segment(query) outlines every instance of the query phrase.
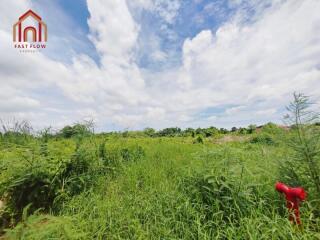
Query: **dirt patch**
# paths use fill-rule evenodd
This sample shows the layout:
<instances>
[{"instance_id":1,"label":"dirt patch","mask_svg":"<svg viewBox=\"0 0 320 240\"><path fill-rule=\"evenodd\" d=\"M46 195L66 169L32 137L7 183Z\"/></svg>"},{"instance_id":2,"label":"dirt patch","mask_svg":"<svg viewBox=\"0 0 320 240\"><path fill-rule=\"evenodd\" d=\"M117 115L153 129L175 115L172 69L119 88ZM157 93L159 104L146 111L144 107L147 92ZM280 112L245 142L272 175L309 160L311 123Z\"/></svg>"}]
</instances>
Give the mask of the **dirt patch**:
<instances>
[{"instance_id":1,"label":"dirt patch","mask_svg":"<svg viewBox=\"0 0 320 240\"><path fill-rule=\"evenodd\" d=\"M248 140L250 138L247 136L241 136L231 135L227 135L225 136L221 137L223 138L215 139L213 142L217 144L222 144L230 142L243 142Z\"/></svg>"}]
</instances>

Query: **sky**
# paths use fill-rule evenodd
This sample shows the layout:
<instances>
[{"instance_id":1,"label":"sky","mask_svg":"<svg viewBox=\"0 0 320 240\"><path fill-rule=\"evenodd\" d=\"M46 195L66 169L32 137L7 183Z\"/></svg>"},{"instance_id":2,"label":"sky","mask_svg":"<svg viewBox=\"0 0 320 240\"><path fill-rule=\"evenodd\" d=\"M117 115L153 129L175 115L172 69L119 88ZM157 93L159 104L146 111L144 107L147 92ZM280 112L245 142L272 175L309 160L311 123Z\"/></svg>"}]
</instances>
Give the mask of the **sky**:
<instances>
[{"instance_id":1,"label":"sky","mask_svg":"<svg viewBox=\"0 0 320 240\"><path fill-rule=\"evenodd\" d=\"M5 120L16 119L27 120L37 129L51 126L57 129L66 125L90 119L94 120L98 131L138 130L150 127L157 129L168 127L205 127L212 126L230 128L270 122L281 123L288 104L291 100L293 92L306 93L319 107L320 69L320 0L92 0L2 0L0 6L0 118ZM30 9L40 15L48 27L48 40L46 49L36 53L23 53L13 47L12 27L19 17Z\"/></svg>"}]
</instances>

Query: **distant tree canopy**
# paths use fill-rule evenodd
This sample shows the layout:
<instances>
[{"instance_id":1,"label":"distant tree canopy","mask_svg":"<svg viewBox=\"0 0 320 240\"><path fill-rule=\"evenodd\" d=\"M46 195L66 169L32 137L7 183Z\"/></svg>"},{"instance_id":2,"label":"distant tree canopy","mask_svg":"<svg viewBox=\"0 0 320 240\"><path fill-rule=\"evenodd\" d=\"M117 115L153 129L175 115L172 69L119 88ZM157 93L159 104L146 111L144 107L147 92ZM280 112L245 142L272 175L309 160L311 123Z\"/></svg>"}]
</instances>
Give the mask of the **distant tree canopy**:
<instances>
[{"instance_id":1,"label":"distant tree canopy","mask_svg":"<svg viewBox=\"0 0 320 240\"><path fill-rule=\"evenodd\" d=\"M89 135L93 133L93 127L91 123L87 123L78 123L72 126L66 125L68 126L66 126L60 130L59 135L60 135L65 138L70 138L74 136L85 135Z\"/></svg>"},{"instance_id":2,"label":"distant tree canopy","mask_svg":"<svg viewBox=\"0 0 320 240\"><path fill-rule=\"evenodd\" d=\"M232 127L231 130L231 132L236 132L238 129L236 127Z\"/></svg>"},{"instance_id":3,"label":"distant tree canopy","mask_svg":"<svg viewBox=\"0 0 320 240\"><path fill-rule=\"evenodd\" d=\"M156 131L155 129L151 128L147 127L149 128L145 128L143 131L144 134L150 137L153 137L155 135Z\"/></svg>"},{"instance_id":4,"label":"distant tree canopy","mask_svg":"<svg viewBox=\"0 0 320 240\"><path fill-rule=\"evenodd\" d=\"M233 127L229 130L225 128L218 129L217 127L211 126L207 128L190 128L182 129L178 127L174 127L166 128L157 131L153 128L148 127L141 131L128 131L128 130L119 133L115 132L111 133L103 133L106 134L119 134L123 137L141 137L145 136L152 137L191 137L196 138L200 136L204 138L218 136L218 135L231 133L238 134L252 134L259 131L258 129L264 132L270 132L281 131L281 127L276 124L272 123L268 123L258 127L256 125L252 124L247 127Z\"/></svg>"},{"instance_id":5,"label":"distant tree canopy","mask_svg":"<svg viewBox=\"0 0 320 240\"><path fill-rule=\"evenodd\" d=\"M204 128L196 128L198 129L191 128L187 128L183 131L182 129L177 127L167 128L157 131L155 129L151 128L147 128L143 130L143 133L148 136L155 137L172 137L176 136L187 137L198 137L196 136L211 137L220 134L225 134L229 132L228 130L223 128L219 129L215 127L211 126L212 127Z\"/></svg>"},{"instance_id":6,"label":"distant tree canopy","mask_svg":"<svg viewBox=\"0 0 320 240\"><path fill-rule=\"evenodd\" d=\"M202 128L204 129L199 128L196 130L196 134L206 136L204 137L209 137L219 134L219 130L215 127L212 126L208 128Z\"/></svg>"},{"instance_id":7,"label":"distant tree canopy","mask_svg":"<svg viewBox=\"0 0 320 240\"><path fill-rule=\"evenodd\" d=\"M108 136L112 135L124 137L142 137L146 136L151 137L190 137L194 138L201 137L205 138L218 136L218 135L231 133L236 134L251 134L257 132L257 133L262 131L266 133L279 133L290 128L286 126L281 126L270 122L264 125L258 126L252 124L247 127L233 127L229 130L225 128L219 128L212 126L205 128L190 128L182 129L178 127L171 127L158 130L148 127L141 131L133 131L127 130L119 132L110 132L98 133L102 136ZM56 137L71 138L75 136L87 136L94 133L94 125L93 121L85 121L65 126L61 130L55 131L50 127L41 131L36 134L33 130L31 125L26 121L4 121L0 119L0 139L17 138L32 136L41 136L46 142L49 138ZM320 122L317 122L313 125L320 126ZM295 126L291 126L292 129Z\"/></svg>"},{"instance_id":8,"label":"distant tree canopy","mask_svg":"<svg viewBox=\"0 0 320 240\"><path fill-rule=\"evenodd\" d=\"M166 128L157 132L157 135L160 136L176 136L180 135L182 131L181 129L177 127L172 127L174 128Z\"/></svg>"}]
</instances>

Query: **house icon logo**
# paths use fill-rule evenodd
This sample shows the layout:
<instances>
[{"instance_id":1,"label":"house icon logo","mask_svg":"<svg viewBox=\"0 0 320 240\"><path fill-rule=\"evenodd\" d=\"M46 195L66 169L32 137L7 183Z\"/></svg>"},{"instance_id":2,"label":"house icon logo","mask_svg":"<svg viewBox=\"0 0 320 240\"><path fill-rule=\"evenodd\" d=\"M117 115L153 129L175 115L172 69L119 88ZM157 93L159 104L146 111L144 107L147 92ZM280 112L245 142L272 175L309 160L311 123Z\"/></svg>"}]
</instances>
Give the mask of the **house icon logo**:
<instances>
[{"instance_id":1,"label":"house icon logo","mask_svg":"<svg viewBox=\"0 0 320 240\"><path fill-rule=\"evenodd\" d=\"M22 49L33 49L33 50L47 47L45 43L46 43L48 39L48 31L46 23L42 19L38 14L31 10L29 10L21 16L20 16L18 21L13 26L13 42L15 42L15 48Z\"/></svg>"}]
</instances>

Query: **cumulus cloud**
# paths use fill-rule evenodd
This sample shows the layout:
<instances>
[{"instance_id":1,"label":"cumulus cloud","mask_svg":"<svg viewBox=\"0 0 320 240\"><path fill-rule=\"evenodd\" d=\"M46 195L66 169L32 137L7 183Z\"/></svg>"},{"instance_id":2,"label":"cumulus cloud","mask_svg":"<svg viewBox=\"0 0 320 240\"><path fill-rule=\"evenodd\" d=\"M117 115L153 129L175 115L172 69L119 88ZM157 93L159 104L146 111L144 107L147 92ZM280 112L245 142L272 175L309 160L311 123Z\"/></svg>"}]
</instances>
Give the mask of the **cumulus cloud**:
<instances>
[{"instance_id":1,"label":"cumulus cloud","mask_svg":"<svg viewBox=\"0 0 320 240\"><path fill-rule=\"evenodd\" d=\"M222 26L214 33L207 30L201 32L192 39L186 39L183 49L184 70L188 73L184 74L191 77L192 88L200 91L199 98L206 97L205 104L197 98L198 108L202 105L233 104L240 105L245 104L253 108L258 100L280 107L286 104L291 93L295 91L304 91L316 95L315 86L319 86L320 71L319 66L320 46L319 37L320 30L319 25L320 19L317 13L320 8L320 2L311 0L309 1L284 1L280 4L276 2L262 14L258 20L253 23L245 24L236 20L228 22ZM269 116L276 111L268 111ZM207 94L209 89L211 93L209 97Z\"/></svg>"},{"instance_id":2,"label":"cumulus cloud","mask_svg":"<svg viewBox=\"0 0 320 240\"><path fill-rule=\"evenodd\" d=\"M42 54L22 54L12 48L11 29L7 28L24 10L30 7L28 1L10 1L10 9L17 9L18 13L8 14L0 24L1 52L5 57L0 58L0 116L13 115L26 118L39 125L53 125L58 126L92 116L101 128L108 125L118 128L142 128L148 126L159 128L171 126L195 126L214 125L224 127L280 120L283 108L288 102L293 91L302 91L308 94L317 96L317 90L320 86L320 18L319 14L320 2L316 0L294 1L270 1L268 8L259 1L254 6L259 14L254 14L251 21L246 21L248 13L240 8L239 12L218 28L216 33L209 29L202 30L192 38L186 38L182 46L181 65L158 72L141 68L138 63L137 53L142 46L138 41L142 26L134 16L134 10L154 12L160 16L166 24L174 23L180 7L181 1L149 0L136 0L132 1L118 0L87 0L90 16L88 20L89 36L99 54L99 63L86 55L74 53L72 60L68 64L52 59ZM164 62L168 57L166 54L156 50L151 57ZM216 113L209 112L214 107L225 109ZM233 1L233 5L241 4L241 1Z\"/></svg>"}]
</instances>

